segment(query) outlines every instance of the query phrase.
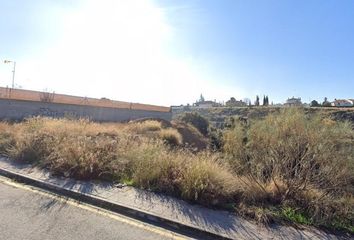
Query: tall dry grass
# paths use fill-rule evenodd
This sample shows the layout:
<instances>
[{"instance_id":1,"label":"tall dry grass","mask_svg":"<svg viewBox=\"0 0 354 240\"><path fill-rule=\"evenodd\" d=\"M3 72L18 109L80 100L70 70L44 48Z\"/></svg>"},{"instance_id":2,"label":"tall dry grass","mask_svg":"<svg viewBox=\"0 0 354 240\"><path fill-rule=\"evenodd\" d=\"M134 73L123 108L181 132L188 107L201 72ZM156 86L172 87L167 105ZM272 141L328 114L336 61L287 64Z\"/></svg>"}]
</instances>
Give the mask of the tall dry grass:
<instances>
[{"instance_id":1,"label":"tall dry grass","mask_svg":"<svg viewBox=\"0 0 354 240\"><path fill-rule=\"evenodd\" d=\"M349 222L353 222L353 205L351 205L354 191L353 179L354 175L354 135L353 126L347 122L337 122L317 116L309 117L300 109L292 108L282 111L278 114L269 115L263 120L254 121L249 125L239 123L233 128L224 132L224 151L236 174L247 177L248 187L244 193L244 197L247 201L256 205L260 203L293 207L307 213L315 223L322 224L340 219Z\"/></svg>"},{"instance_id":2,"label":"tall dry grass","mask_svg":"<svg viewBox=\"0 0 354 240\"><path fill-rule=\"evenodd\" d=\"M56 174L82 179L104 179L112 181L127 181L140 188L163 192L181 197L185 199L210 205L218 204L231 198L237 192L236 185L231 184L235 178L223 163L207 153L195 153L175 147L181 145L181 136L175 128L162 128L161 124L155 121L121 124L101 124L90 122L86 120L76 120L40 118L33 118L20 123L12 125L3 124L3 128L11 134L12 143L2 145L7 156L15 160L37 164L48 169Z\"/></svg>"},{"instance_id":3,"label":"tall dry grass","mask_svg":"<svg viewBox=\"0 0 354 240\"><path fill-rule=\"evenodd\" d=\"M149 132L154 132L159 131L162 129L162 125L161 122L150 120L146 120L148 121L138 122L132 123L125 126L125 128L127 131L134 132L142 134L145 134Z\"/></svg>"},{"instance_id":4,"label":"tall dry grass","mask_svg":"<svg viewBox=\"0 0 354 240\"><path fill-rule=\"evenodd\" d=\"M162 140L172 146L177 146L182 144L182 137L180 133L176 129L172 128L167 128L169 129L164 129L160 131L159 136Z\"/></svg>"},{"instance_id":5,"label":"tall dry grass","mask_svg":"<svg viewBox=\"0 0 354 240\"><path fill-rule=\"evenodd\" d=\"M160 122L152 121L125 123L95 123L85 120L52 119L48 118L32 118L20 123L10 124L0 122L0 154L4 154L15 160L32 163L46 168L56 174L82 179L103 179L115 182L127 182L139 188L166 193L209 206L236 206L237 211L262 221L275 217L274 208L282 214L295 219L302 219L302 213L309 218L303 222L319 225L344 226L353 226L354 180L354 135L352 125L346 122L337 122L317 116L309 118L299 109L289 109L248 124L235 122L232 127L223 133L223 152L204 151L195 153L182 146L180 133L175 129L163 127Z\"/></svg>"},{"instance_id":6,"label":"tall dry grass","mask_svg":"<svg viewBox=\"0 0 354 240\"><path fill-rule=\"evenodd\" d=\"M13 145L15 140L14 141L13 135L11 129L11 125L5 122L0 122L0 154L4 154L5 153L7 149Z\"/></svg>"}]
</instances>

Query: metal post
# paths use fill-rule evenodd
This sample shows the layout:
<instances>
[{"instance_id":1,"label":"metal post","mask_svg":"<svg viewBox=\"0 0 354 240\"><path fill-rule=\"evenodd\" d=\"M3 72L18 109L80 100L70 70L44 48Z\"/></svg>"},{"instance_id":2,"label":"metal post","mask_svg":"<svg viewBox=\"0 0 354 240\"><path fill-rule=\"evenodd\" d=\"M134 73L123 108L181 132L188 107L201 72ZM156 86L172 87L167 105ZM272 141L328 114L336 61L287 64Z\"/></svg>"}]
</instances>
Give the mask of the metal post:
<instances>
[{"instance_id":1,"label":"metal post","mask_svg":"<svg viewBox=\"0 0 354 240\"><path fill-rule=\"evenodd\" d=\"M15 85L14 79L15 81L15 75L16 63L14 60L13 72L12 85L13 90L14 89Z\"/></svg>"},{"instance_id":2,"label":"metal post","mask_svg":"<svg viewBox=\"0 0 354 240\"><path fill-rule=\"evenodd\" d=\"M15 61L8 60L4 60L4 62L5 64L13 62L14 66L13 64L13 69L12 73L13 71L12 82L12 89L14 89L15 85L15 77L16 63Z\"/></svg>"}]
</instances>

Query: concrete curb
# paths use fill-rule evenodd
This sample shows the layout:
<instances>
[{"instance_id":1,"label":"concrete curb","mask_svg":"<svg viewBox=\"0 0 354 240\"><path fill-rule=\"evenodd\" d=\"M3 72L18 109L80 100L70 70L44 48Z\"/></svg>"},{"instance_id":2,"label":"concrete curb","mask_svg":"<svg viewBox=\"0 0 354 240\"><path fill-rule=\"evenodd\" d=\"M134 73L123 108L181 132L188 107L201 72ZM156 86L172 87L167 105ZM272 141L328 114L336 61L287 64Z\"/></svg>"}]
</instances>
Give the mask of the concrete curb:
<instances>
[{"instance_id":1,"label":"concrete curb","mask_svg":"<svg viewBox=\"0 0 354 240\"><path fill-rule=\"evenodd\" d=\"M86 203L132 218L160 227L191 237L199 239L232 239L226 236L216 234L197 227L180 223L145 211L109 201L103 198L89 194L87 194L74 190L66 189L51 183L40 180L6 169L0 168L0 175L17 181L23 183L43 189L60 195Z\"/></svg>"}]
</instances>

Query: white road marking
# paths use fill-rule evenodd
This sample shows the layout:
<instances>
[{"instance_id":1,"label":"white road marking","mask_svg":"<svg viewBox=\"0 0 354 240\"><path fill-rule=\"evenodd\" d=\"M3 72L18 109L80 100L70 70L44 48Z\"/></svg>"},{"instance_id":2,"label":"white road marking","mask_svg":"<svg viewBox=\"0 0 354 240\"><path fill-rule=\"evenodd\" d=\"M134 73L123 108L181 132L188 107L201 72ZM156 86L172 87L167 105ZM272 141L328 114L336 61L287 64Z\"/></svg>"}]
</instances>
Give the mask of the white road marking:
<instances>
[{"instance_id":1,"label":"white road marking","mask_svg":"<svg viewBox=\"0 0 354 240\"><path fill-rule=\"evenodd\" d=\"M33 192L59 201L91 212L122 222L130 225L136 227L173 239L178 240L184 240L188 238L176 233L154 226L152 226L124 216L119 214L110 212L104 209L74 200L69 198L65 198L57 194L44 191L37 188L31 186L18 183L4 177L0 177L0 182L13 187Z\"/></svg>"}]
</instances>

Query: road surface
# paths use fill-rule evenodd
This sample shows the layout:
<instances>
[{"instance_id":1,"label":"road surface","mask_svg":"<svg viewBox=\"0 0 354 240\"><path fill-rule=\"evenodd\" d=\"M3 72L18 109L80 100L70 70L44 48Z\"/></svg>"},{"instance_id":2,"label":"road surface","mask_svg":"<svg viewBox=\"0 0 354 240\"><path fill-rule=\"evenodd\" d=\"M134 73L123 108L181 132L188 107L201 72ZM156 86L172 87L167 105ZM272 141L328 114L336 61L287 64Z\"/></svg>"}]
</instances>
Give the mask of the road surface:
<instances>
[{"instance_id":1,"label":"road surface","mask_svg":"<svg viewBox=\"0 0 354 240\"><path fill-rule=\"evenodd\" d=\"M47 239L65 239L78 240L97 239L101 240L116 239L187 239L182 236L161 228L150 225L113 213L95 208L89 205L78 203L72 200L66 200L53 194L34 188L14 182L0 176L0 239L15 240L24 239L28 240Z\"/></svg>"}]
</instances>

